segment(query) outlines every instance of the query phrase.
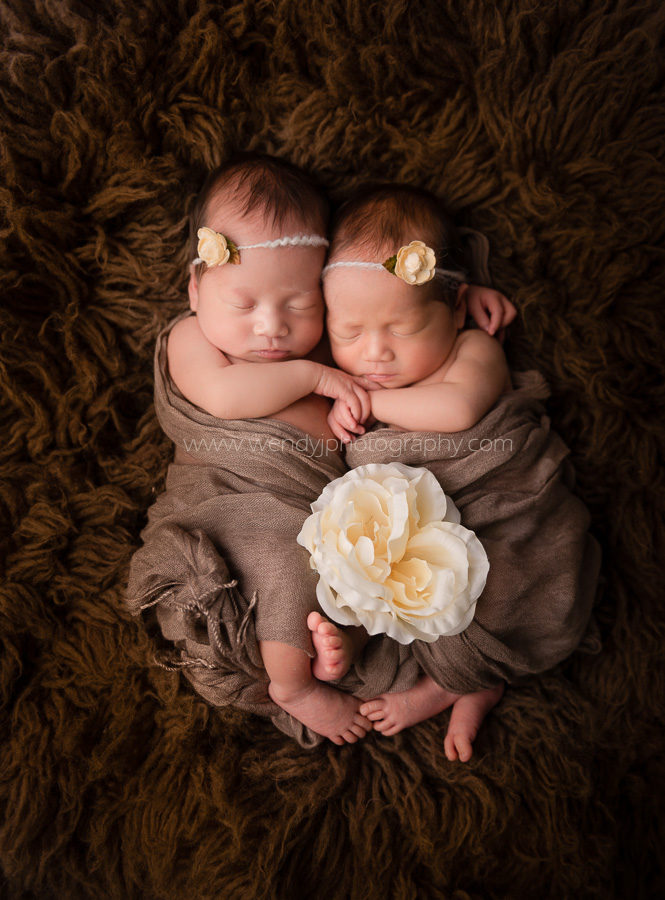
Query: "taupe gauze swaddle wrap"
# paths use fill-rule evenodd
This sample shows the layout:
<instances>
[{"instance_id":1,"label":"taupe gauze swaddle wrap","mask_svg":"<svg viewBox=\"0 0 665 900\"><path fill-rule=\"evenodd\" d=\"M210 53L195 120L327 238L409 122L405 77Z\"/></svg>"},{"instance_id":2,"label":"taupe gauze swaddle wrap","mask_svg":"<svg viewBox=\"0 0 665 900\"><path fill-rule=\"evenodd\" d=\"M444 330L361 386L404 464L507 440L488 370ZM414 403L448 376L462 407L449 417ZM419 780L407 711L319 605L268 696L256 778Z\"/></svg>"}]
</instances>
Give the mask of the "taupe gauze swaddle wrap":
<instances>
[{"instance_id":1,"label":"taupe gauze swaddle wrap","mask_svg":"<svg viewBox=\"0 0 665 900\"><path fill-rule=\"evenodd\" d=\"M132 613L156 621L164 638L178 649L170 664L181 669L200 695L214 706L231 705L272 718L275 725L307 747L324 740L275 705L267 693L268 680L259 651L258 640L279 640L314 655L305 619L310 611L319 608L315 594L317 576L309 566L309 555L295 540L314 502L329 481L347 471L340 457L291 424L268 418L227 421L215 418L186 400L169 378L166 351L168 333L181 315L159 334L155 352L155 408L161 427L176 445L176 461L169 466L165 488L148 512L148 523L141 535L144 545L132 556L126 600ZM371 643L362 661L338 686L368 699L389 689L403 690L415 683L418 669L409 649L388 641Z\"/></svg>"},{"instance_id":2,"label":"taupe gauze swaddle wrap","mask_svg":"<svg viewBox=\"0 0 665 900\"><path fill-rule=\"evenodd\" d=\"M547 670L570 655L586 635L583 647L591 653L599 649L595 623L590 617L599 574L600 548L588 531L590 517L586 506L572 492L574 477L567 446L551 428L542 401L549 393L545 380L537 371L513 374L516 389L501 396L496 404L474 428L458 433L403 432L380 425L346 447L346 461L349 467L395 461L429 469L460 510L462 524L476 532L491 562L486 586L477 603L474 619L463 633L428 644L416 640L411 647L418 663L437 683L456 693L466 693Z\"/></svg>"}]
</instances>

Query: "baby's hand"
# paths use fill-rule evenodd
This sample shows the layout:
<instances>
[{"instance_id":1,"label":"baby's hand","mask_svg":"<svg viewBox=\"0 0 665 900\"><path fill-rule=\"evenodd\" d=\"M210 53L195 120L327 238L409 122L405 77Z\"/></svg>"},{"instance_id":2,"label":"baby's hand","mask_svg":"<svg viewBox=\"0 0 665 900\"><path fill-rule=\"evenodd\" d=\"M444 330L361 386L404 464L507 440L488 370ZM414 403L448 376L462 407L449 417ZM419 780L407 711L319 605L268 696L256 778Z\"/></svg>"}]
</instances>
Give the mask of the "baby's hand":
<instances>
[{"instance_id":1,"label":"baby's hand","mask_svg":"<svg viewBox=\"0 0 665 900\"><path fill-rule=\"evenodd\" d=\"M356 426L360 422L364 421L371 412L371 405L367 390L374 384L368 380L361 378L355 378L341 371L321 364L319 379L314 389L314 393L328 397L334 400L336 406L338 400L345 405Z\"/></svg>"},{"instance_id":2,"label":"baby's hand","mask_svg":"<svg viewBox=\"0 0 665 900\"><path fill-rule=\"evenodd\" d=\"M336 399L328 415L327 421L331 430L334 434L336 438L345 444L351 442L358 435L362 435L365 431L365 429L352 414L347 404L344 400Z\"/></svg>"},{"instance_id":3,"label":"baby's hand","mask_svg":"<svg viewBox=\"0 0 665 900\"><path fill-rule=\"evenodd\" d=\"M493 336L496 332L499 340L503 341L505 334L505 328L515 319L517 312L513 304L502 294L492 289L476 285L469 285L467 293L467 307L470 314L481 329Z\"/></svg>"}]
</instances>

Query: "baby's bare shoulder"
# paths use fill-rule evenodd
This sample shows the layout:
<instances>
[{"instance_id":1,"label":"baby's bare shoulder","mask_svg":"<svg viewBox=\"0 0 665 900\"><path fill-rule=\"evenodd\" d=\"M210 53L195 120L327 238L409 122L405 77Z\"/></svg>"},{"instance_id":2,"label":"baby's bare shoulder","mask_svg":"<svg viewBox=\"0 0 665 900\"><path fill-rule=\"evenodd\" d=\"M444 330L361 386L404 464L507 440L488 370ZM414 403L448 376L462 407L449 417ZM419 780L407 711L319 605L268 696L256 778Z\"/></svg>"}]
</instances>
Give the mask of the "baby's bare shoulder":
<instances>
[{"instance_id":1,"label":"baby's bare shoulder","mask_svg":"<svg viewBox=\"0 0 665 900\"><path fill-rule=\"evenodd\" d=\"M501 385L501 393L511 390L511 383L510 372L505 354L499 340L478 329L471 329L459 334L455 362L447 373L450 380L475 384L478 379L486 381L488 384Z\"/></svg>"},{"instance_id":2,"label":"baby's bare shoulder","mask_svg":"<svg viewBox=\"0 0 665 900\"><path fill-rule=\"evenodd\" d=\"M176 323L169 333L167 345L167 354L169 365L183 363L189 365L195 364L199 367L205 367L211 365L216 367L230 365L225 355L208 340L200 329L196 316L189 316Z\"/></svg>"},{"instance_id":3,"label":"baby's bare shoulder","mask_svg":"<svg viewBox=\"0 0 665 900\"><path fill-rule=\"evenodd\" d=\"M202 336L195 316L189 316L178 321L171 329L168 334L167 348L169 355L173 349L195 343L199 335Z\"/></svg>"},{"instance_id":4,"label":"baby's bare shoulder","mask_svg":"<svg viewBox=\"0 0 665 900\"><path fill-rule=\"evenodd\" d=\"M499 341L482 330L473 328L459 333L456 343L457 357L472 357L486 362L505 360L505 355Z\"/></svg>"},{"instance_id":5,"label":"baby's bare shoulder","mask_svg":"<svg viewBox=\"0 0 665 900\"><path fill-rule=\"evenodd\" d=\"M199 386L207 381L206 376L213 376L218 370L231 364L222 352L210 343L202 332L194 315L176 323L169 333L167 344L167 359L170 376L183 395L194 402L198 402Z\"/></svg>"},{"instance_id":6,"label":"baby's bare shoulder","mask_svg":"<svg viewBox=\"0 0 665 900\"><path fill-rule=\"evenodd\" d=\"M195 345L204 337L199 326L195 314L179 320L171 329L168 335L168 341L167 346L169 353L173 348L185 347L191 345Z\"/></svg>"}]
</instances>

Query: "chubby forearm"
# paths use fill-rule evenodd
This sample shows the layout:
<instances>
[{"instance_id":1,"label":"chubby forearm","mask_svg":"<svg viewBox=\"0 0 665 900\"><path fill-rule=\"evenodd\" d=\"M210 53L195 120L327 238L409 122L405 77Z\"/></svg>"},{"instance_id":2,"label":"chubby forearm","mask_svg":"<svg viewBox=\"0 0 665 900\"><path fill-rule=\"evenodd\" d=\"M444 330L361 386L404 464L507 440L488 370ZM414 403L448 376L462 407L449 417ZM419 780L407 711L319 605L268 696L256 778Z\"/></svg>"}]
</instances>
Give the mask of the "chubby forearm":
<instances>
[{"instance_id":1,"label":"chubby forearm","mask_svg":"<svg viewBox=\"0 0 665 900\"><path fill-rule=\"evenodd\" d=\"M403 388L376 390L370 393L372 415L378 420L406 431L422 431L455 432L465 430L476 424L493 403L495 398L482 403L471 399L465 391L456 384L438 383L434 384Z\"/></svg>"},{"instance_id":2,"label":"chubby forearm","mask_svg":"<svg viewBox=\"0 0 665 900\"><path fill-rule=\"evenodd\" d=\"M223 419L259 418L272 415L313 392L318 382L321 366L309 360L302 359L263 364L240 363L219 369L208 385L204 386L197 403L210 414Z\"/></svg>"}]
</instances>

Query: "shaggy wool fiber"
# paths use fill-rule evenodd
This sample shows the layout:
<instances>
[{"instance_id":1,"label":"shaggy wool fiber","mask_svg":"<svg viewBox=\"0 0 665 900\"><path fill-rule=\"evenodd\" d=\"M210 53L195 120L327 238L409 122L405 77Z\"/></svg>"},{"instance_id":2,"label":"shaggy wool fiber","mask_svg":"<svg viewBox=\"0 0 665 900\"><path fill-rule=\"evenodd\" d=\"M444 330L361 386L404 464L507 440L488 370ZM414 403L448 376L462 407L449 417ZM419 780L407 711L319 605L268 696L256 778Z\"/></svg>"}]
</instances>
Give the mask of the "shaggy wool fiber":
<instances>
[{"instance_id":1,"label":"shaggy wool fiber","mask_svg":"<svg viewBox=\"0 0 665 900\"><path fill-rule=\"evenodd\" d=\"M0 334L2 518L0 820L1 893L12 898L320 898L610 898L663 896L663 712L665 708L663 572L663 299L665 287L665 9L659 1L385 0L244 0L108 0L1 0ZM604 649L596 656L577 653L559 668L508 692L482 728L469 764L449 763L442 752L448 712L390 739L372 734L359 744L306 751L263 721L232 710L212 711L178 675L152 665L153 646L121 604L127 567L149 504L162 485L171 450L152 409L152 350L157 331L185 305L187 201L206 169L240 148L279 154L314 172L338 199L366 178L408 181L438 191L464 223L482 229L491 238L494 281L520 308L506 351L513 368L539 368L552 384L552 421L568 442L604 557L605 589L595 605Z\"/></svg>"}]
</instances>

